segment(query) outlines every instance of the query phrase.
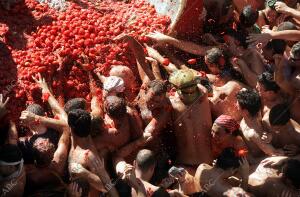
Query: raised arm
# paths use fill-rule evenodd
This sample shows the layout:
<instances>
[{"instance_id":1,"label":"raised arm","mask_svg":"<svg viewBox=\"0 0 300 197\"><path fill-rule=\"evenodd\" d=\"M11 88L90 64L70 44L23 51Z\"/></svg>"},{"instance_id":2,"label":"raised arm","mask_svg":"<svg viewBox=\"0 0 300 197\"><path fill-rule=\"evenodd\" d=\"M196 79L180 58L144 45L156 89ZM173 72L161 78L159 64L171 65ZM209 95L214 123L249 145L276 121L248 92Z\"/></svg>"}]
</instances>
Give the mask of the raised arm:
<instances>
[{"instance_id":1,"label":"raised arm","mask_svg":"<svg viewBox=\"0 0 300 197\"><path fill-rule=\"evenodd\" d=\"M277 150L271 145L264 142L263 141L258 134L256 134L252 136L251 139L266 155L271 156L278 156L283 155L283 151Z\"/></svg>"},{"instance_id":2,"label":"raised arm","mask_svg":"<svg viewBox=\"0 0 300 197\"><path fill-rule=\"evenodd\" d=\"M67 123L67 115L62 106L60 106L58 102L53 95L49 89L47 84L44 78L43 79L40 73L38 73L36 77L32 77L35 82L39 85L42 90L43 98L44 96L50 106L54 115L57 115L63 120Z\"/></svg>"},{"instance_id":3,"label":"raised arm","mask_svg":"<svg viewBox=\"0 0 300 197\"><path fill-rule=\"evenodd\" d=\"M133 53L136 59L138 67L139 74L141 79L144 83L145 80L154 80L155 78L155 77L146 61L146 57L145 55L143 46L136 40L132 37L128 35L121 34L121 35L115 38L115 40L123 40L123 41L128 43L129 45L129 47Z\"/></svg>"},{"instance_id":4,"label":"raised arm","mask_svg":"<svg viewBox=\"0 0 300 197\"><path fill-rule=\"evenodd\" d=\"M284 76L284 72L285 68L284 59L282 55L276 54L275 56L274 54L275 66L274 78L276 82L284 92L288 93L290 95L294 95L295 91L293 87L290 82L291 81L286 80Z\"/></svg>"},{"instance_id":5,"label":"raised arm","mask_svg":"<svg viewBox=\"0 0 300 197\"><path fill-rule=\"evenodd\" d=\"M100 178L103 183L105 187L108 192L109 196L113 197L117 197L119 196L117 191L115 188L113 183L112 183L108 173L107 172L104 166L104 161L103 157L101 160L98 156L91 156L91 159L89 165L92 172L96 174Z\"/></svg>"},{"instance_id":6,"label":"raised arm","mask_svg":"<svg viewBox=\"0 0 300 197\"><path fill-rule=\"evenodd\" d=\"M55 152L51 163L50 168L55 171L61 176L63 176L64 172L65 166L66 165L69 151L70 139L70 129L68 126L64 126L62 135L60 137L57 148Z\"/></svg>"},{"instance_id":7,"label":"raised arm","mask_svg":"<svg viewBox=\"0 0 300 197\"><path fill-rule=\"evenodd\" d=\"M287 6L284 2L281 2L279 1L275 3L275 10L280 13L287 14L285 15L291 16L297 20L300 20L300 11Z\"/></svg>"},{"instance_id":8,"label":"raised arm","mask_svg":"<svg viewBox=\"0 0 300 197\"><path fill-rule=\"evenodd\" d=\"M8 96L4 102L4 99L3 94L0 94L0 119L7 113L6 106L9 101L9 97Z\"/></svg>"},{"instance_id":9,"label":"raised arm","mask_svg":"<svg viewBox=\"0 0 300 197\"><path fill-rule=\"evenodd\" d=\"M209 46L204 46L198 45L192 42L180 40L177 39L163 34L159 32L155 32L147 35L149 38L159 43L165 44L169 44L186 52L197 55L204 56L207 50L211 49L213 47Z\"/></svg>"},{"instance_id":10,"label":"raised arm","mask_svg":"<svg viewBox=\"0 0 300 197\"><path fill-rule=\"evenodd\" d=\"M10 127L8 137L8 143L11 144L17 145L18 141L18 134L15 123L11 121L10 122Z\"/></svg>"},{"instance_id":11,"label":"raised arm","mask_svg":"<svg viewBox=\"0 0 300 197\"><path fill-rule=\"evenodd\" d=\"M154 48L150 47L147 45L145 45L147 51L149 56L152 58L156 60L163 66L166 71L170 74L175 71L179 69L174 65L175 64L169 63L169 65L165 65L164 62L165 58L156 50Z\"/></svg>"},{"instance_id":12,"label":"raised arm","mask_svg":"<svg viewBox=\"0 0 300 197\"><path fill-rule=\"evenodd\" d=\"M54 129L58 131L62 132L64 127L68 126L66 122L62 120L58 120L53 118L49 118L47 117L37 115L32 113L28 111L22 111L20 118L21 121L27 123L27 124L36 123L44 125L45 127Z\"/></svg>"},{"instance_id":13,"label":"raised arm","mask_svg":"<svg viewBox=\"0 0 300 197\"><path fill-rule=\"evenodd\" d=\"M257 76L248 66L245 61L239 58L233 58L231 61L232 65L240 70L246 81L248 85L252 87L253 88L255 88L257 81Z\"/></svg>"},{"instance_id":14,"label":"raised arm","mask_svg":"<svg viewBox=\"0 0 300 197\"><path fill-rule=\"evenodd\" d=\"M75 163L70 162L69 165L69 170L70 174L74 177L81 177L87 180L90 185L95 189L98 191L104 192L108 192L107 191L104 186L100 178L95 174L84 168L81 164Z\"/></svg>"},{"instance_id":15,"label":"raised arm","mask_svg":"<svg viewBox=\"0 0 300 197\"><path fill-rule=\"evenodd\" d=\"M275 31L277 32L272 31L268 33L256 34L249 34L249 36L247 38L247 42L250 43L250 46L256 46L257 44L262 43L262 46L264 46L272 39L280 39L288 41L299 41L300 39L300 31L298 30L286 30L282 31Z\"/></svg>"}]
</instances>

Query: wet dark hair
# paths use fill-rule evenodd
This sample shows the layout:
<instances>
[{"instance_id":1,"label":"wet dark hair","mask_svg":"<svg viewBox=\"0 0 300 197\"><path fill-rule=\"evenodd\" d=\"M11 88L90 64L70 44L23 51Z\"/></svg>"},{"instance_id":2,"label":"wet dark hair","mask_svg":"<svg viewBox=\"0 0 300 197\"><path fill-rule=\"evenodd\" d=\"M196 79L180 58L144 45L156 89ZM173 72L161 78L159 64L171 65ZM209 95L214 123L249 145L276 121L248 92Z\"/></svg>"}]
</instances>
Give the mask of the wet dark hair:
<instances>
[{"instance_id":1,"label":"wet dark hair","mask_svg":"<svg viewBox=\"0 0 300 197\"><path fill-rule=\"evenodd\" d=\"M75 109L79 109L86 110L86 100L83 98L74 98L72 99L71 99L65 103L64 107L64 111L67 113L70 113L68 112Z\"/></svg>"},{"instance_id":2,"label":"wet dark hair","mask_svg":"<svg viewBox=\"0 0 300 197\"><path fill-rule=\"evenodd\" d=\"M27 106L26 111L28 111L36 115L41 116L45 116L45 110L38 104L31 104Z\"/></svg>"},{"instance_id":3,"label":"wet dark hair","mask_svg":"<svg viewBox=\"0 0 300 197\"><path fill-rule=\"evenodd\" d=\"M9 144L4 144L0 149L0 160L8 163L17 162L21 160L23 158L22 153L18 147L17 145Z\"/></svg>"},{"instance_id":4,"label":"wet dark hair","mask_svg":"<svg viewBox=\"0 0 300 197\"><path fill-rule=\"evenodd\" d=\"M271 125L283 125L287 124L291 117L290 116L289 106L285 103L280 104L276 105L270 110L269 116L269 120Z\"/></svg>"},{"instance_id":5,"label":"wet dark hair","mask_svg":"<svg viewBox=\"0 0 300 197\"><path fill-rule=\"evenodd\" d=\"M207 50L205 55L209 63L219 65L219 61L220 59L223 55L223 50L222 50L219 48L213 47L215 48L213 48L209 50Z\"/></svg>"},{"instance_id":6,"label":"wet dark hair","mask_svg":"<svg viewBox=\"0 0 300 197\"><path fill-rule=\"evenodd\" d=\"M263 84L264 89L267 91L272 91L277 92L281 89L280 88L275 81L274 78L273 74L272 74L269 72L266 72L262 73L262 74L258 76L258 81L262 86Z\"/></svg>"},{"instance_id":7,"label":"wet dark hair","mask_svg":"<svg viewBox=\"0 0 300 197\"><path fill-rule=\"evenodd\" d=\"M216 167L220 168L224 170L226 170L232 168L236 169L237 168L241 165L239 163L240 157L236 156L236 153L234 148L225 148L219 156L217 157L216 162Z\"/></svg>"},{"instance_id":8,"label":"wet dark hair","mask_svg":"<svg viewBox=\"0 0 300 197\"><path fill-rule=\"evenodd\" d=\"M256 91L248 89L245 90L243 89L238 92L237 97L238 102L241 108L247 110L252 117L256 116L259 111L260 111L261 107L261 102L259 94Z\"/></svg>"},{"instance_id":9,"label":"wet dark hair","mask_svg":"<svg viewBox=\"0 0 300 197\"><path fill-rule=\"evenodd\" d=\"M292 46L291 52L293 55L295 59L300 59L300 42L298 42Z\"/></svg>"},{"instance_id":10,"label":"wet dark hair","mask_svg":"<svg viewBox=\"0 0 300 197\"><path fill-rule=\"evenodd\" d=\"M164 81L160 80L153 80L149 82L148 87L148 88L152 90L155 95L161 95L166 93L167 89Z\"/></svg>"},{"instance_id":11,"label":"wet dark hair","mask_svg":"<svg viewBox=\"0 0 300 197\"><path fill-rule=\"evenodd\" d=\"M156 164L156 159L154 154L151 150L143 149L138 152L138 153L135 160L136 160L136 163L140 170L145 171L149 170L149 168Z\"/></svg>"},{"instance_id":12,"label":"wet dark hair","mask_svg":"<svg viewBox=\"0 0 300 197\"><path fill-rule=\"evenodd\" d=\"M277 31L292 30L297 30L297 26L293 23L289 21L285 21L285 22L280 23L277 28Z\"/></svg>"},{"instance_id":13,"label":"wet dark hair","mask_svg":"<svg viewBox=\"0 0 300 197\"><path fill-rule=\"evenodd\" d=\"M292 160L288 160L286 164L284 165L283 170L283 176L289 180L290 180L293 186L298 189L300 188L300 161L299 161L295 159L290 159Z\"/></svg>"},{"instance_id":14,"label":"wet dark hair","mask_svg":"<svg viewBox=\"0 0 300 197\"><path fill-rule=\"evenodd\" d=\"M265 47L266 49L273 50L273 53L276 54L283 54L286 48L286 46L287 44L285 40L276 39L272 39L274 40L269 41Z\"/></svg>"},{"instance_id":15,"label":"wet dark hair","mask_svg":"<svg viewBox=\"0 0 300 197\"><path fill-rule=\"evenodd\" d=\"M91 118L90 113L84 110L80 109L73 109L75 110L71 110L68 114L68 123L74 134L79 137L86 137L90 134L91 130Z\"/></svg>"},{"instance_id":16,"label":"wet dark hair","mask_svg":"<svg viewBox=\"0 0 300 197\"><path fill-rule=\"evenodd\" d=\"M151 196L152 197L170 197L170 194L166 191L167 190L161 187L158 187L160 188L155 191L154 192Z\"/></svg>"},{"instance_id":17,"label":"wet dark hair","mask_svg":"<svg viewBox=\"0 0 300 197\"><path fill-rule=\"evenodd\" d=\"M227 15L229 10L232 5L233 7L233 1L231 0L224 0L224 5L223 3L220 17Z\"/></svg>"},{"instance_id":18,"label":"wet dark hair","mask_svg":"<svg viewBox=\"0 0 300 197\"><path fill-rule=\"evenodd\" d=\"M127 112L125 99L121 98L122 97L112 96L107 96L105 102L105 109L109 116L113 117L114 118L119 118L124 116Z\"/></svg>"},{"instance_id":19,"label":"wet dark hair","mask_svg":"<svg viewBox=\"0 0 300 197\"><path fill-rule=\"evenodd\" d=\"M239 18L240 20L240 24L244 27L249 28L247 27L252 27L256 22L258 18L258 11L254 9L253 9L251 5L248 5L244 7L241 13Z\"/></svg>"}]
</instances>

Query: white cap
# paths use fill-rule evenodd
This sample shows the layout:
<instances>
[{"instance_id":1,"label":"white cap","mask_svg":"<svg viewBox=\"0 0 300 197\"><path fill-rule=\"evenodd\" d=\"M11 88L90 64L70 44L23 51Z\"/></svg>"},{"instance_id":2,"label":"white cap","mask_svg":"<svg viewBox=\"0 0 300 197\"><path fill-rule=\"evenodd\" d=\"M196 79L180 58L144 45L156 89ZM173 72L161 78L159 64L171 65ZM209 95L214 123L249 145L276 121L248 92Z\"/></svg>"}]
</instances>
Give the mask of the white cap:
<instances>
[{"instance_id":1,"label":"white cap","mask_svg":"<svg viewBox=\"0 0 300 197\"><path fill-rule=\"evenodd\" d=\"M125 89L124 80L122 78L115 76L110 76L106 78L103 86L104 90L106 90L108 93L113 92L123 92Z\"/></svg>"}]
</instances>

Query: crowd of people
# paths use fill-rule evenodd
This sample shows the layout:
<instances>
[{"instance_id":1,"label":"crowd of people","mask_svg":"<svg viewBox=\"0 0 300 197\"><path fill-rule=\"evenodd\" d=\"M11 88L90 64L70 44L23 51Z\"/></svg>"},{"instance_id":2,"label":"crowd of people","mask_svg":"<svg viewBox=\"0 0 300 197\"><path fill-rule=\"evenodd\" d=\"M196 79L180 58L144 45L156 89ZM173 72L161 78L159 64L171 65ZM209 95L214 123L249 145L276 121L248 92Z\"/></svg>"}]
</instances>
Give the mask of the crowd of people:
<instances>
[{"instance_id":1,"label":"crowd of people","mask_svg":"<svg viewBox=\"0 0 300 197\"><path fill-rule=\"evenodd\" d=\"M204 22L202 40L196 43L193 38L183 39L155 32L146 35L154 44L143 46L131 36L123 34L116 37L114 41L127 43L136 60L139 75L135 75L129 67L118 65L112 66L108 76L90 71L85 71L90 80L90 94L92 98L90 103L83 98L73 98L61 106L42 75L38 74L32 78L39 87L49 106L49 111L37 103L29 104L21 114L20 124L30 130L30 136L21 137L15 123L10 120L6 105L15 102L4 95L0 94L1 143L0 148L0 196L122 196L150 196L209 196L213 197L226 196L300 197L300 104L300 2L296 0L255 0L251 1L227 0L204 0L203 18ZM183 54L193 58L186 64L178 54ZM100 85L102 89L101 96L96 88Z\"/></svg>"}]
</instances>

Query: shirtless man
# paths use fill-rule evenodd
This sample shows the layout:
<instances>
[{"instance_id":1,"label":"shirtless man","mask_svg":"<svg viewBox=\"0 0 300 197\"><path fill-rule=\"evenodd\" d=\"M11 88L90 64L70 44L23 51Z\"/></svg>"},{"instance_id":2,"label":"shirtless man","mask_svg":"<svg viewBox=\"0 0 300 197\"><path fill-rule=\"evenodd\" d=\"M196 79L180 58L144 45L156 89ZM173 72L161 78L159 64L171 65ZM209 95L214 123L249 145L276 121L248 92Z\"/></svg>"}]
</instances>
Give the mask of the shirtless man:
<instances>
[{"instance_id":1,"label":"shirtless man","mask_svg":"<svg viewBox=\"0 0 300 197\"><path fill-rule=\"evenodd\" d=\"M172 74L169 79L170 83L174 85L176 89L175 94L169 96L173 109L173 120L177 142L178 150L177 162L180 164L192 166L198 165L203 162L208 163L212 163L212 158L210 136L210 131L212 124L211 113L208 99L207 90L201 85L196 83L194 72L187 69L185 70L179 70L173 73Z\"/></svg>"},{"instance_id":2,"label":"shirtless man","mask_svg":"<svg viewBox=\"0 0 300 197\"><path fill-rule=\"evenodd\" d=\"M241 177L241 181L239 183L243 189L247 189L248 185L249 167L248 161L245 157L241 157L237 156L235 150L231 148L225 148L222 152L218 157L214 165L212 166L206 163L199 165L199 166L194 177L189 174L185 171L184 173L180 174L176 177L179 181L180 187L184 194L192 194L198 192L204 193L210 196L219 197L223 196L225 192L233 188L235 186L230 183L229 178L235 175L239 170L239 174Z\"/></svg>"},{"instance_id":3,"label":"shirtless man","mask_svg":"<svg viewBox=\"0 0 300 197\"><path fill-rule=\"evenodd\" d=\"M138 152L134 161L133 162L133 166L127 163L120 168L117 168L117 174L122 175L126 174L126 168L130 167L134 169L136 177L141 183L145 189L147 196L151 196L154 195L160 196L162 191L162 193L168 193L173 197L186 196L178 192L177 190L170 190L167 192L161 187L156 186L150 183L150 182L154 175L154 171L158 161L156 157L155 158L155 153L150 150L144 149L143 149ZM136 192L132 189L131 196L137 196Z\"/></svg>"},{"instance_id":4,"label":"shirtless man","mask_svg":"<svg viewBox=\"0 0 300 197\"><path fill-rule=\"evenodd\" d=\"M103 118L102 122L103 126L101 127L105 130L95 137L94 136L93 140L100 155L106 154L103 151L107 150L111 152L117 150L131 141L138 138L142 136L143 132L140 124L140 120L137 120L139 117L131 113L126 106L125 99L115 96L109 96L105 98L104 104L105 114L101 115Z\"/></svg>"},{"instance_id":5,"label":"shirtless man","mask_svg":"<svg viewBox=\"0 0 300 197\"><path fill-rule=\"evenodd\" d=\"M280 55L278 55L274 56L275 60L275 80L282 90L282 91L286 93L292 98L290 102L291 102L291 109L292 118L299 123L300 121L300 113L298 109L299 109L300 103L299 95L300 87L300 70L299 66L300 60L300 42L294 44L290 52L290 57L287 59Z\"/></svg>"},{"instance_id":6,"label":"shirtless man","mask_svg":"<svg viewBox=\"0 0 300 197\"><path fill-rule=\"evenodd\" d=\"M265 141L262 138L264 131L262 124L262 119L259 112L261 108L261 101L258 93L253 90L245 89L241 89L237 95L238 104L237 104L242 114L243 118L240 124L244 140L248 148L250 155L254 160L250 163L256 163L255 159L256 160L266 155L272 156L274 155L283 154L279 151L278 151Z\"/></svg>"},{"instance_id":7,"label":"shirtless man","mask_svg":"<svg viewBox=\"0 0 300 197\"><path fill-rule=\"evenodd\" d=\"M264 119L264 123L269 131L271 132L272 136L272 145L276 148L280 148L284 150L285 155L290 156L294 156L300 153L300 125L295 121L291 119L290 114L289 107L288 105L283 103L284 104L278 104L271 108L270 112L266 114L269 117L266 119Z\"/></svg>"},{"instance_id":8,"label":"shirtless man","mask_svg":"<svg viewBox=\"0 0 300 197\"><path fill-rule=\"evenodd\" d=\"M258 76L258 82L256 86L256 88L261 98L262 106L262 116L264 120L264 115L275 105L283 102L283 99L280 94L280 88L277 84L274 79L274 77L271 73L267 72L265 72Z\"/></svg>"},{"instance_id":9,"label":"shirtless man","mask_svg":"<svg viewBox=\"0 0 300 197\"><path fill-rule=\"evenodd\" d=\"M75 109L68 113L68 123L71 129L72 135L72 142L71 149L69 155L69 171L71 174L72 179L79 177L87 180L92 188L90 190L90 195L95 196L99 196L99 192L106 191L105 186L111 190L108 191L111 196L118 196L117 192L111 184L110 178L105 169L103 161L99 159L97 151L92 140L90 136L91 122L91 117L89 113L83 110L79 109Z\"/></svg>"},{"instance_id":10,"label":"shirtless man","mask_svg":"<svg viewBox=\"0 0 300 197\"><path fill-rule=\"evenodd\" d=\"M286 196L299 196L299 192L300 180L299 181L300 174L299 172L300 164L299 160L293 159L289 159L286 157L271 157L264 160L260 163L255 171L249 177L249 190L256 196L261 197L259 196L265 197L265 196L269 197ZM277 163L272 163L275 161Z\"/></svg>"},{"instance_id":11,"label":"shirtless man","mask_svg":"<svg viewBox=\"0 0 300 197\"><path fill-rule=\"evenodd\" d=\"M212 127L212 132L211 130L212 138L212 149L214 157L214 158L218 157L224 149L229 147L234 148L237 152L240 150L247 152L247 148L243 140L239 130L239 125L237 121L231 117L227 115L220 115L215 121Z\"/></svg>"}]
</instances>

